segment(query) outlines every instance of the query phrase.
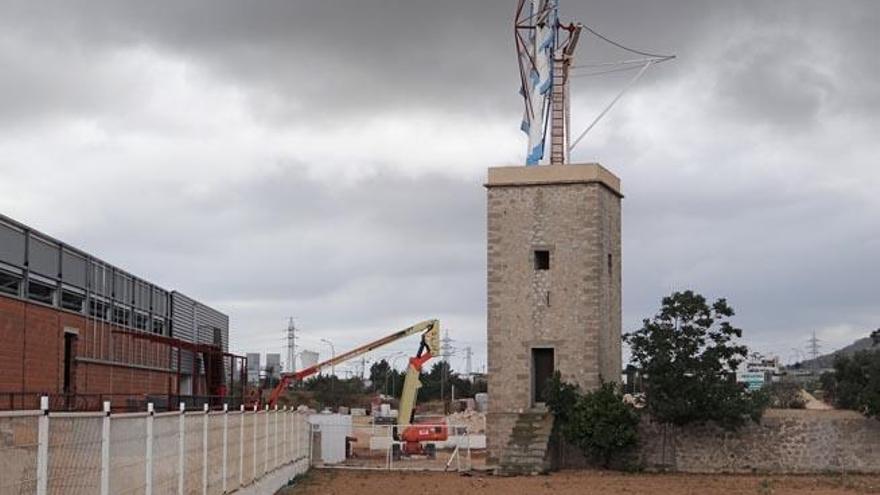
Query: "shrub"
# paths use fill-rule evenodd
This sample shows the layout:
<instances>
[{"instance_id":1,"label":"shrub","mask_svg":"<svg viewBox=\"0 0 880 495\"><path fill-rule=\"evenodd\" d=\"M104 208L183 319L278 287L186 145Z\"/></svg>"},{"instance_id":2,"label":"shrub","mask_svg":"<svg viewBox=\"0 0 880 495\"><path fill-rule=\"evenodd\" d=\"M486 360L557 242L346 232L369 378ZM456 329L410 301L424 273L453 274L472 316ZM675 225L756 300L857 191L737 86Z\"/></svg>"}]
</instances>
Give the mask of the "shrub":
<instances>
[{"instance_id":1,"label":"shrub","mask_svg":"<svg viewBox=\"0 0 880 495\"><path fill-rule=\"evenodd\" d=\"M841 355L835 358L833 374L823 374L820 379L827 397L832 400L836 407L855 410L872 417L880 417L880 351L868 350L858 352L850 357Z\"/></svg>"},{"instance_id":2,"label":"shrub","mask_svg":"<svg viewBox=\"0 0 880 495\"><path fill-rule=\"evenodd\" d=\"M548 405L555 416L554 429L569 443L579 448L585 456L607 467L615 460L632 450L637 445L639 416L633 408L623 402L622 394L613 383L603 383L598 389L582 394L577 386L562 381L557 371L550 382L545 397Z\"/></svg>"},{"instance_id":3,"label":"shrub","mask_svg":"<svg viewBox=\"0 0 880 495\"><path fill-rule=\"evenodd\" d=\"M804 409L806 405L806 401L802 394L802 389L799 384L792 382L774 382L765 387L769 400L769 406L773 408L782 409Z\"/></svg>"}]
</instances>

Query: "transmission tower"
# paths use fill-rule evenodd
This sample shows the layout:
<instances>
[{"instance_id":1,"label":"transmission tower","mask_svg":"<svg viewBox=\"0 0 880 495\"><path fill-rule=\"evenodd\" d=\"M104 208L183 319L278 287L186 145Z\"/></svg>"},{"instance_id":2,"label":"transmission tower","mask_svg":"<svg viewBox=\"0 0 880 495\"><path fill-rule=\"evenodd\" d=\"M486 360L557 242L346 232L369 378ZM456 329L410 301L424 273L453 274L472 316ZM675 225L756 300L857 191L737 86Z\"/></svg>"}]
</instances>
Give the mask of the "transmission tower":
<instances>
[{"instance_id":1,"label":"transmission tower","mask_svg":"<svg viewBox=\"0 0 880 495\"><path fill-rule=\"evenodd\" d=\"M294 318L290 317L286 332L287 344L287 358L286 363L288 372L295 372L296 370L295 362L296 352L295 346L296 334L296 330Z\"/></svg>"},{"instance_id":2,"label":"transmission tower","mask_svg":"<svg viewBox=\"0 0 880 495\"><path fill-rule=\"evenodd\" d=\"M812 331L812 336L808 341L808 350L811 356L812 360L813 367L814 373L818 368L818 360L820 348L821 348L820 341L816 336L816 332Z\"/></svg>"},{"instance_id":3,"label":"transmission tower","mask_svg":"<svg viewBox=\"0 0 880 495\"><path fill-rule=\"evenodd\" d=\"M453 339L449 337L449 331L447 328L445 336L441 340L441 349L440 347L441 355L441 359L448 364L449 358L453 353L454 349L452 345Z\"/></svg>"}]
</instances>

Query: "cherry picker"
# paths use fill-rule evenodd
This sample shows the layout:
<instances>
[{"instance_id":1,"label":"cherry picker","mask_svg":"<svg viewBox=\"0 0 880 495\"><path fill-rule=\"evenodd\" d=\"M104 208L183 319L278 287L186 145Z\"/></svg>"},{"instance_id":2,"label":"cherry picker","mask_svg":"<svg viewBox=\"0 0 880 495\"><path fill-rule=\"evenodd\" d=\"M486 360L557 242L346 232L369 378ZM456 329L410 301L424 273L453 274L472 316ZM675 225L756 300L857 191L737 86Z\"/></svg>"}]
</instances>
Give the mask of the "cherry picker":
<instances>
[{"instance_id":1,"label":"cherry picker","mask_svg":"<svg viewBox=\"0 0 880 495\"><path fill-rule=\"evenodd\" d=\"M267 401L270 407L275 405L292 380L300 381L322 370L354 358L404 338L421 333L419 348L414 356L409 359L407 370L400 399L397 425L393 429L394 444L392 448L394 457L398 460L401 456L424 455L433 458L436 454L435 442L445 441L448 437L448 428L444 421L434 421L430 424L420 424L414 421L414 413L418 390L422 386L419 377L424 365L440 351L440 320L433 319L421 322L307 368L291 373L283 373L278 385L271 392Z\"/></svg>"}]
</instances>

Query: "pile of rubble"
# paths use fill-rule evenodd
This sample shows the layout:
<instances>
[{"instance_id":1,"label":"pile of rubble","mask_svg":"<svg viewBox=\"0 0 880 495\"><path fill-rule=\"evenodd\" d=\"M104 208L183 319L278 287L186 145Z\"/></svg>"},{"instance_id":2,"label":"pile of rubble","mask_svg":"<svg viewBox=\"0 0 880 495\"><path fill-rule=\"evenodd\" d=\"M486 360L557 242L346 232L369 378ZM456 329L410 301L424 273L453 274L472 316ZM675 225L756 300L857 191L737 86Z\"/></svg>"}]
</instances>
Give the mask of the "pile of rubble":
<instances>
[{"instance_id":1,"label":"pile of rubble","mask_svg":"<svg viewBox=\"0 0 880 495\"><path fill-rule=\"evenodd\" d=\"M469 434L485 434L486 424L486 417L484 413L471 410L460 412L451 414L447 416L447 424L451 426L466 426Z\"/></svg>"}]
</instances>

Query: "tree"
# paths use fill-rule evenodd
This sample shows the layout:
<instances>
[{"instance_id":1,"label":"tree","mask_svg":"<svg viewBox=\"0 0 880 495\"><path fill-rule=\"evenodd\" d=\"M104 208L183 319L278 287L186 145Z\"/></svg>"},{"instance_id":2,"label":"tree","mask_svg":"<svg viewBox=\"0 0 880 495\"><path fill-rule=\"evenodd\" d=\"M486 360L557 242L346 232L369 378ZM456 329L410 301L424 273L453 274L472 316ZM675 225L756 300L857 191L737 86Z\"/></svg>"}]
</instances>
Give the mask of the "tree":
<instances>
[{"instance_id":1,"label":"tree","mask_svg":"<svg viewBox=\"0 0 880 495\"><path fill-rule=\"evenodd\" d=\"M381 391L389 395L392 383L392 379L395 378L396 370L392 369L387 360L383 359L372 364L369 371L369 379L372 384L372 390L377 392Z\"/></svg>"},{"instance_id":2,"label":"tree","mask_svg":"<svg viewBox=\"0 0 880 495\"><path fill-rule=\"evenodd\" d=\"M559 372L555 372L545 390L545 400L554 415L554 433L561 436L569 443L579 448L585 456L599 462L605 467L609 467L612 461L631 450L637 444L639 415L632 407L624 403L621 393L613 383L603 383L598 389L582 394L578 386L562 381Z\"/></svg>"},{"instance_id":3,"label":"tree","mask_svg":"<svg viewBox=\"0 0 880 495\"><path fill-rule=\"evenodd\" d=\"M424 401L433 400L437 400L443 397L447 401L451 399L451 393L454 386L456 398L470 397L478 390L482 391L482 388L477 387L469 380L462 378L458 373L453 370L448 362L440 360L434 363L431 368L427 373L423 372L420 377L422 385L419 391L419 399Z\"/></svg>"},{"instance_id":4,"label":"tree","mask_svg":"<svg viewBox=\"0 0 880 495\"><path fill-rule=\"evenodd\" d=\"M820 378L826 397L831 400L836 407L858 411L868 416L875 417L880 416L880 351L874 350L864 350L856 353L851 356L839 355L835 357L833 373L825 373Z\"/></svg>"},{"instance_id":5,"label":"tree","mask_svg":"<svg viewBox=\"0 0 880 495\"><path fill-rule=\"evenodd\" d=\"M738 428L750 418L756 421L760 418L767 401L763 393L751 394L735 381L735 372L747 354L747 348L734 342L742 336L742 330L731 325L729 320L735 313L724 299L718 299L710 307L704 297L689 290L663 298L660 312L652 318L644 320L642 328L623 337L631 347L632 360L643 374L646 391L648 412L659 422L682 425L694 422L713 421L728 429Z\"/></svg>"}]
</instances>

